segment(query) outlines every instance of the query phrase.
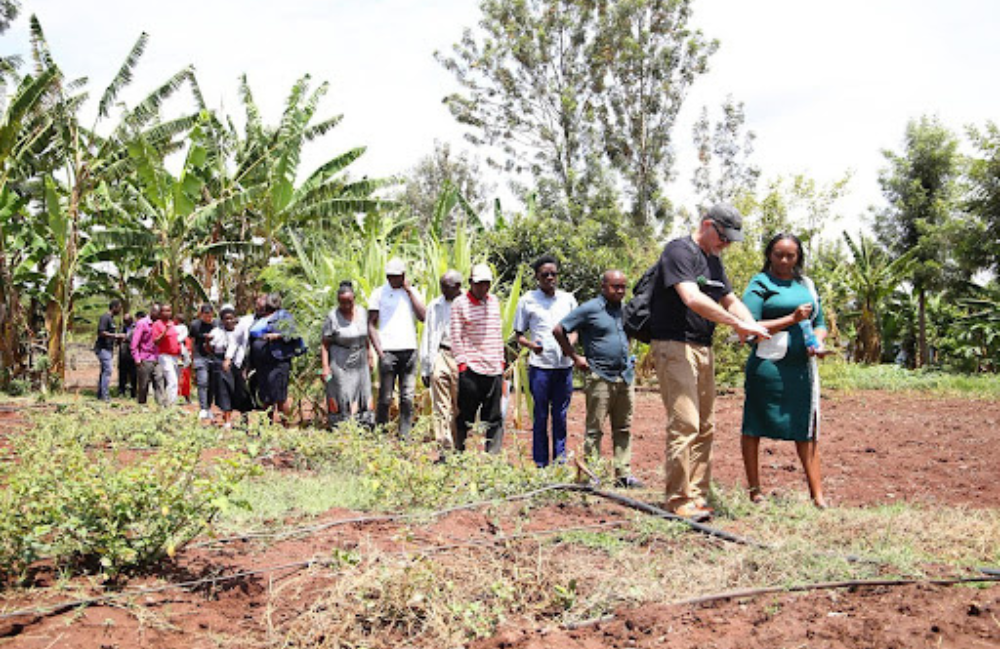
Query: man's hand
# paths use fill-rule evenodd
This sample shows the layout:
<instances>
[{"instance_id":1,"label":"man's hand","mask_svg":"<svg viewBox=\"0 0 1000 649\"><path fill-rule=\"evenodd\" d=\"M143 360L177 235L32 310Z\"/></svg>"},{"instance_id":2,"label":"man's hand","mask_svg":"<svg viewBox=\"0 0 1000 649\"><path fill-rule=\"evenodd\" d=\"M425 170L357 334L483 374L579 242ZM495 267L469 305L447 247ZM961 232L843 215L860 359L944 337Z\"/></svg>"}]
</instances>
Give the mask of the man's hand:
<instances>
[{"instance_id":1,"label":"man's hand","mask_svg":"<svg viewBox=\"0 0 1000 649\"><path fill-rule=\"evenodd\" d=\"M748 321L740 320L733 328L739 336L741 342L746 342L747 338L754 335L760 339L766 340L772 337L768 330L764 327L753 321Z\"/></svg>"},{"instance_id":2,"label":"man's hand","mask_svg":"<svg viewBox=\"0 0 1000 649\"><path fill-rule=\"evenodd\" d=\"M589 363L586 357L577 355L573 360L576 369L586 372L590 372L590 368Z\"/></svg>"},{"instance_id":3,"label":"man's hand","mask_svg":"<svg viewBox=\"0 0 1000 649\"><path fill-rule=\"evenodd\" d=\"M534 341L529 343L529 347L533 353L537 355L541 355L543 353L544 349L543 345L536 341Z\"/></svg>"},{"instance_id":4,"label":"man's hand","mask_svg":"<svg viewBox=\"0 0 1000 649\"><path fill-rule=\"evenodd\" d=\"M222 364L222 371L225 372L229 372L231 367L231 359L225 359Z\"/></svg>"}]
</instances>

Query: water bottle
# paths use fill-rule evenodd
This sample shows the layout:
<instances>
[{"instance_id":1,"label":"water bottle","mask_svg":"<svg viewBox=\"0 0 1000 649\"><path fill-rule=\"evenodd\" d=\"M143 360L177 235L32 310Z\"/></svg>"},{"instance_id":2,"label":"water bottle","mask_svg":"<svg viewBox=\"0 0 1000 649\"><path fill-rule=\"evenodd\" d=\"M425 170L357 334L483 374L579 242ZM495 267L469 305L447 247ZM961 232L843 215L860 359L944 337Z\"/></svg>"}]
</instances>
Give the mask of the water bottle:
<instances>
[{"instance_id":1,"label":"water bottle","mask_svg":"<svg viewBox=\"0 0 1000 649\"><path fill-rule=\"evenodd\" d=\"M820 350L821 346L815 334L811 320L807 318L799 322L802 331L806 347L817 351Z\"/></svg>"}]
</instances>

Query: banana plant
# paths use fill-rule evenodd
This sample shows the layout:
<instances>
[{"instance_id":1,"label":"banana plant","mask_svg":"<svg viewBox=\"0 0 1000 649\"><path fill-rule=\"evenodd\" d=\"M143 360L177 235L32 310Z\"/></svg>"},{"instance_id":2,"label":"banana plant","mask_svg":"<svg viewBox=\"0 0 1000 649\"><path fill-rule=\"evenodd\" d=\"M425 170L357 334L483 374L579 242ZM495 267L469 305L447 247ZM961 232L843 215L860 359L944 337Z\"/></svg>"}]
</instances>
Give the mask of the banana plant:
<instances>
[{"instance_id":1,"label":"banana plant","mask_svg":"<svg viewBox=\"0 0 1000 649\"><path fill-rule=\"evenodd\" d=\"M844 314L857 318L857 332L854 360L866 363L878 363L881 357L882 341L881 329L879 325L882 306L908 275L915 261L915 249L893 258L875 244L871 238L861 234L856 241L845 231L843 236L853 258L843 269L844 281L850 286L856 307L854 313Z\"/></svg>"}]
</instances>

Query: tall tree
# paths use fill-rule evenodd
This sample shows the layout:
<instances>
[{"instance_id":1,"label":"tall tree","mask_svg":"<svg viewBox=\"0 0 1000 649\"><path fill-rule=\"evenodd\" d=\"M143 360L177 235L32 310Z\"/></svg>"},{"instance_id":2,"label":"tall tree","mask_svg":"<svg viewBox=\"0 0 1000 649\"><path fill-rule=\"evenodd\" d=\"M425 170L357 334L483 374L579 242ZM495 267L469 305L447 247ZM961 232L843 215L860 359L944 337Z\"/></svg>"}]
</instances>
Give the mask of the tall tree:
<instances>
[{"instance_id":1,"label":"tall tree","mask_svg":"<svg viewBox=\"0 0 1000 649\"><path fill-rule=\"evenodd\" d=\"M610 165L618 171L628 188L633 224L646 225L653 216L666 217L665 201L660 194L660 182L669 176L672 163L669 134L690 84L703 71L716 43L687 28L691 0L482 0L479 32L466 29L451 58L437 52L436 58L453 73L463 90L444 98L456 120L472 128L469 139L476 144L499 148L501 160L487 160L509 172L529 172L537 183L542 204L549 205L553 196L561 198L564 216L577 223L589 211L594 192Z\"/></svg>"},{"instance_id":2,"label":"tall tree","mask_svg":"<svg viewBox=\"0 0 1000 649\"><path fill-rule=\"evenodd\" d=\"M719 48L716 41L706 39L700 31L688 28L693 0L619 0L600 4L597 57L603 65L593 70L602 76L593 79L601 90L598 112L602 123L604 147L614 167L622 173L631 201L631 217L634 225L643 226L655 220L665 221L669 213L669 203L661 194L662 183L672 176L674 157L671 137L677 117L690 88L697 76L706 72L709 57Z\"/></svg>"},{"instance_id":3,"label":"tall tree","mask_svg":"<svg viewBox=\"0 0 1000 649\"><path fill-rule=\"evenodd\" d=\"M597 151L594 113L600 88L594 82L596 69L603 68L595 58L597 10L604 3L574 0L483 0L478 34L467 28L460 42L453 46L453 58L436 53L437 60L454 74L463 90L444 99L456 120L474 129L467 137L475 144L498 148L501 159L486 158L488 163L507 172L528 173L537 180L544 179L558 187L566 215L577 220L582 214L587 186L588 156Z\"/></svg>"},{"instance_id":4,"label":"tall tree","mask_svg":"<svg viewBox=\"0 0 1000 649\"><path fill-rule=\"evenodd\" d=\"M879 182L888 206L876 214L874 229L879 239L892 254L899 255L912 250L916 260L911 280L918 299L918 367L929 363L926 319L927 291L941 285L945 266L950 261L948 241L949 222L956 207L956 182L961 171L957 137L936 119L925 117L907 123L902 153L883 151L889 166L880 171Z\"/></svg>"},{"instance_id":5,"label":"tall tree","mask_svg":"<svg viewBox=\"0 0 1000 649\"><path fill-rule=\"evenodd\" d=\"M693 140L698 154L698 164L692 180L700 201L698 207L700 211L720 201L733 202L741 192L753 192L761 173L760 168L750 162L756 136L753 131L745 130L745 114L743 102L737 102L729 95L722 104L722 117L713 125L709 117L708 107L704 107L693 129Z\"/></svg>"},{"instance_id":6,"label":"tall tree","mask_svg":"<svg viewBox=\"0 0 1000 649\"><path fill-rule=\"evenodd\" d=\"M968 128L969 137L976 150L971 159L968 171L968 189L965 208L973 218L967 223L965 235L962 239L962 249L971 266L988 270L995 274L1000 272L1000 127L994 122L988 122L983 129Z\"/></svg>"},{"instance_id":7,"label":"tall tree","mask_svg":"<svg viewBox=\"0 0 1000 649\"><path fill-rule=\"evenodd\" d=\"M8 29L10 25L16 18L20 10L20 2L17 0L0 0L0 35Z\"/></svg>"}]
</instances>

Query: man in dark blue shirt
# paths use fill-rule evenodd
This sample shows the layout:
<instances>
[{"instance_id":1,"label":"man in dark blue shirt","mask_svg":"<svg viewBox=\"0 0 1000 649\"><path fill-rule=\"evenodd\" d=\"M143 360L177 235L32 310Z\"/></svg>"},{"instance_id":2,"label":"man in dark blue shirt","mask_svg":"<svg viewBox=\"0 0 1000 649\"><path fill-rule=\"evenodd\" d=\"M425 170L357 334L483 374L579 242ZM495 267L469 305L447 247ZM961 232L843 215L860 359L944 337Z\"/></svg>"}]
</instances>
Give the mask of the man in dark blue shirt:
<instances>
[{"instance_id":1,"label":"man in dark blue shirt","mask_svg":"<svg viewBox=\"0 0 1000 649\"><path fill-rule=\"evenodd\" d=\"M601 425L606 416L610 417L614 452L615 486L623 488L641 488L642 484L630 472L630 431L634 402L634 369L629 350L629 341L623 327L621 307L627 284L624 274L617 270L607 270L602 277L600 296L589 301L570 312L553 328L553 335L567 357L571 358L576 368L586 373L585 384L587 414L584 452L588 460L599 457L602 432ZM568 334L577 331L586 355L580 356L570 342Z\"/></svg>"}]
</instances>

